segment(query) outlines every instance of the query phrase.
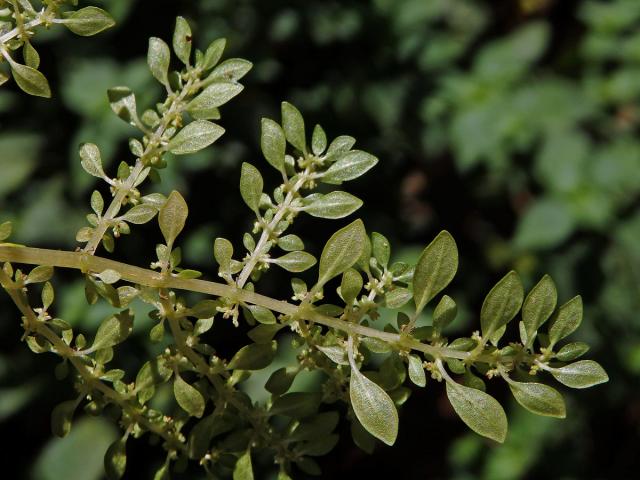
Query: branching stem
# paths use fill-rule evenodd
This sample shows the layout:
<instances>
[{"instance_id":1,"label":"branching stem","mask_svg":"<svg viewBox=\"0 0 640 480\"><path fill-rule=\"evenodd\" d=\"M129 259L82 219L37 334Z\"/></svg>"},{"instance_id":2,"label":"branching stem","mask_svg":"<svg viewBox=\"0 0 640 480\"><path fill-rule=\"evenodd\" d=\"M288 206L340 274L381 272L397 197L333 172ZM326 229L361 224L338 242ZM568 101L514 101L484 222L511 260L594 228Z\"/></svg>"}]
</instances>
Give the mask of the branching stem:
<instances>
[{"instance_id":1,"label":"branching stem","mask_svg":"<svg viewBox=\"0 0 640 480\"><path fill-rule=\"evenodd\" d=\"M96 378L84 362L76 355L74 350L61 340L57 334L44 323L38 320L31 308L17 289L12 287L13 282L4 271L0 268L0 282L25 318L27 323L27 328L43 337L52 344L56 352L71 363L85 382L95 388L118 405L136 422L141 424L149 431L161 437L171 446L186 452L186 446L182 443L170 432L159 426L147 418L121 394Z\"/></svg>"},{"instance_id":2,"label":"branching stem","mask_svg":"<svg viewBox=\"0 0 640 480\"><path fill-rule=\"evenodd\" d=\"M471 354L448 347L424 344L406 335L382 331L318 313L309 306L300 307L293 304L229 285L197 279L186 279L170 276L164 276L157 272L81 252L73 252L13 246L0 246L0 261L78 269L86 273L92 272L99 273L109 269L117 271L123 280L150 287L192 291L262 306L276 312L301 318L342 331L351 335L355 334L380 339L403 349L416 350L433 357L454 358L464 360ZM477 355L476 361L487 363L496 363L496 356L487 354Z\"/></svg>"}]
</instances>

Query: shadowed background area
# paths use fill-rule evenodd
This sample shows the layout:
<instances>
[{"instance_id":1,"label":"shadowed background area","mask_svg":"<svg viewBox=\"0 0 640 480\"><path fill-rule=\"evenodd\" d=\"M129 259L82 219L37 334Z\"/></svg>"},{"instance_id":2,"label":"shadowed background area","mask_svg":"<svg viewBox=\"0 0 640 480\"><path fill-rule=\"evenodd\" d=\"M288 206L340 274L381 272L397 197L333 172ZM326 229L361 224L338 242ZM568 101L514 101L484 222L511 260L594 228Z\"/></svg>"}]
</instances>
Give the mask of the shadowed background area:
<instances>
[{"instance_id":1,"label":"shadowed background area","mask_svg":"<svg viewBox=\"0 0 640 480\"><path fill-rule=\"evenodd\" d=\"M344 133L356 137L358 147L379 156L377 168L346 188L366 202L357 214L370 230L384 233L392 243L392 258L415 261L420 250L443 228L454 234L461 255L459 272L449 289L462 311L451 328L452 337L479 329L478 315L484 294L511 268L518 270L527 290L546 272L556 280L561 304L579 292L585 303L585 320L572 339L593 345L588 355L606 368L611 382L582 392L564 389L569 418L562 420L537 417L516 405L504 384L492 391L506 408L511 428L502 447L471 433L457 418L437 381L415 390L400 412L400 434L394 448L379 446L372 457L353 446L347 424L338 428L343 438L329 455L319 458L324 478L434 478L506 480L520 478L627 478L638 469L637 449L640 426L640 142L640 3L636 0L368 0L364 1L204 0L200 1L94 0L117 18L117 27L95 37L80 39L57 27L33 40L54 93L52 101L28 97L9 85L0 88L0 221L14 220L13 241L41 247L75 249L74 233L84 224L95 179L82 172L77 151L83 141L99 145L106 168L114 172L121 159L131 160L126 139L138 133L111 113L105 89L121 84L133 89L142 108L158 101L162 92L145 65L148 37L171 38L176 15L184 15L192 25L196 45L204 49L214 38L227 37L226 57L239 56L255 63L241 94L221 110L226 135L200 154L170 159L160 185L146 185L147 192L179 190L189 202L190 216L181 240L185 265L200 269L214 279L213 238L224 235L240 247L243 232L251 229L250 212L242 202L237 187L242 160L258 164L273 187L277 176L267 168L259 149L260 117L279 118L280 101L289 100L301 110L309 127L319 122L331 138ZM53 356L35 356L20 340L19 316L6 294L0 293L0 430L6 442L1 453L15 471L9 478L95 480L102 477L102 455L118 432L108 419L79 415L67 439L51 439L48 416L55 405L74 396L69 380L55 381ZM55 279L58 315L82 331L93 332L108 310L87 307L79 274L59 271ZM154 221L117 241L114 257L147 268L161 236ZM127 478L148 478L164 457L145 438L128 444ZM146 357L147 333L153 322L142 314L136 318L135 335L117 349L121 365L136 364ZM340 222L302 218L294 229L316 255ZM216 321L214 347L229 358L246 340L246 327L235 328ZM282 299L291 296L287 275L273 270L257 286L259 291ZM275 478L267 458L254 460L259 478ZM266 377L259 377L251 383L258 399ZM179 478L205 478L196 469ZM295 354L284 348L282 360Z\"/></svg>"}]
</instances>

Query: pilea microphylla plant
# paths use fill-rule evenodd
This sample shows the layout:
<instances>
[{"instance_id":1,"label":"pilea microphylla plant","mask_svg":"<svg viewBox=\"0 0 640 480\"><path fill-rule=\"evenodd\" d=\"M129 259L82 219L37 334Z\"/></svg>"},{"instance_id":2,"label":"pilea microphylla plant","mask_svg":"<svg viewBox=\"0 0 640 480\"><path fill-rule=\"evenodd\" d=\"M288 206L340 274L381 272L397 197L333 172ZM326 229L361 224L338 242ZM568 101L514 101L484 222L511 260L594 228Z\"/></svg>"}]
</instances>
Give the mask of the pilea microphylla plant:
<instances>
[{"instance_id":1,"label":"pilea microphylla plant","mask_svg":"<svg viewBox=\"0 0 640 480\"><path fill-rule=\"evenodd\" d=\"M182 68L173 72L170 46L159 38L150 38L147 61L152 74L166 89L166 99L139 115L134 92L122 86L107 92L115 114L141 131L141 137L129 139L132 163L121 162L114 177L103 170L99 148L89 142L79 148L82 168L105 184L91 195L88 225L77 232L78 250L70 252L32 248L6 242L12 230L9 221L0 225L0 282L20 311L26 345L36 353L52 352L62 359L55 369L56 377L72 376L76 395L56 407L51 415L54 435L65 436L79 407L92 414L115 410L124 434L105 453L105 470L110 479L125 475L127 443L148 433L166 452L166 460L154 476L160 480L185 469L189 461L198 462L210 478L254 479L252 458L265 451L279 467L279 480L293 477L299 471L316 476L322 472L314 458L328 453L339 441L335 430L344 412L355 444L370 454L378 442L393 446L399 429L398 408L411 396L410 383L423 389L430 378L443 385L454 411L476 433L502 443L507 435L507 419L501 404L486 392L486 380L504 380L518 403L535 414L565 418L565 405L560 392L545 383L551 377L570 388L586 388L609 380L601 365L591 360L578 360L590 348L584 343L563 341L580 326L583 311L579 295L558 307L553 279L545 275L526 295L518 275L511 270L488 293L481 308L479 329L469 337L447 338L447 326L457 317L456 301L442 293L457 272L458 256L455 240L444 230L422 251L416 265L391 261L391 245L381 233L368 232L359 218L331 234L317 260L291 228L298 215L340 220L356 212L363 201L337 187L366 173L379 162L375 156L354 148L355 138L342 135L329 142L323 129L316 125L309 136L301 113L292 104L283 101L281 122L264 118L261 125L261 148L269 167L277 170L282 183L266 189L259 167L244 162L240 174L240 194L254 217L253 230L242 237L242 252L229 240L217 237L212 244L221 282L205 281L198 271L181 267L180 234L187 222L188 208L181 194L140 193L146 178L158 179L167 162L166 154L185 155L207 148L224 134L218 108L243 91L240 81L252 65L244 59L221 60L226 40L216 40L203 51L193 50L189 23L178 17L171 47ZM55 317L53 276L55 267L77 269L84 276L87 303L107 302L117 312L104 319L92 339L74 331L64 319ZM167 347L132 373L108 366L132 330L135 314L130 305L135 298L150 305L155 325L148 333L151 342L163 342ZM155 249L157 260L147 269L97 256L100 249L113 253L117 238L157 218L163 240ZM272 395L265 404L254 402L243 390L243 383L256 371L266 368L275 360L279 341L295 333L296 363L273 371L264 387ZM2 33L2 53L11 65L16 81L27 93L42 94L42 89L27 87L8 51L26 48L33 24L25 1L10 1L19 34ZM209 343L218 322L249 323L249 342L230 358L221 358ZM290 292L283 292L281 300L258 294L260 278L274 267L296 274L317 266L313 285L292 275ZM324 375L318 391L289 391L301 371L321 371ZM163 384L170 384L175 400L171 411L159 411L149 405ZM382 309L397 310L396 323L379 330L371 326ZM518 316L519 342L500 342L509 323ZM203 299L189 304L185 292L199 293ZM322 301L336 290L339 305ZM65 2L42 2L50 10ZM430 326L416 326L423 316ZM13 265L36 265L26 271Z\"/></svg>"}]
</instances>

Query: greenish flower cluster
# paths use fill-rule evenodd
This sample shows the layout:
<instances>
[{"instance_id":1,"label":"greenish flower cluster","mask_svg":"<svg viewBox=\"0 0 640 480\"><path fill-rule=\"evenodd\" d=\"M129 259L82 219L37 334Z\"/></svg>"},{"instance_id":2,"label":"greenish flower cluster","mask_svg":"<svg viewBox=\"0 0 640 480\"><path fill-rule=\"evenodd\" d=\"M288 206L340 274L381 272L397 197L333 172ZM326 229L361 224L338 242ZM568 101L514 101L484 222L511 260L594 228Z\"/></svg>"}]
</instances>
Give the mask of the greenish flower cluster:
<instances>
[{"instance_id":1,"label":"greenish flower cluster","mask_svg":"<svg viewBox=\"0 0 640 480\"><path fill-rule=\"evenodd\" d=\"M201 151L222 136L219 108L243 90L239 81L252 67L245 59L221 60L226 41L217 39L205 51L194 50L190 26L178 17L171 46L181 68L172 70L171 47L159 38L149 40L148 63L152 75L166 88L166 100L139 115L134 92L123 86L108 91L113 112L143 133L128 142L134 162L121 162L114 177L104 172L98 147L88 143L80 148L81 167L107 184L111 199L108 207L100 190L93 191L87 225L75 236L84 246L71 253L0 243L1 284L21 312L25 343L36 353L52 352L62 358L55 371L60 379L72 373L76 397L57 406L52 414L52 431L62 437L69 432L76 409L115 416L124 434L106 451L105 469L109 479L121 478L126 470L128 442L149 434L166 450L166 460L154 478L170 479L170 471L183 471L190 461L199 463L211 478L233 476L234 480L253 479L252 458L266 451L278 466L280 480L295 476L298 471L314 475L322 473L315 458L331 451L339 439L336 429L342 416L349 422L354 443L371 453L378 442L393 446L399 430L399 410L415 388L444 382L448 399L462 421L479 434L501 443L507 435L507 417L500 403L487 392L486 381L503 379L520 405L536 414L562 418L566 415L562 394L547 384L548 374L570 388L587 388L609 380L599 363L580 359L590 347L563 341L580 326L583 314L579 295L558 307L556 286L546 275L526 294L517 273L509 272L487 293L479 317L479 329L467 337L451 338L445 333L458 314L455 300L443 293L458 269L458 249L452 236L444 230L423 250L415 265L392 260L391 245L382 233L368 232L360 218L339 229L327 240L318 258L306 250L304 239L289 231L300 213L324 219L343 219L362 207L363 201L337 188L365 174L379 162L375 156L354 148L355 138L341 135L331 141L317 124L309 134L301 112L291 104L283 101L280 122L263 118L260 143L266 162L277 172L278 184L268 188L259 167L243 163L239 182L240 196L255 217L252 231L244 234L240 253L225 237L213 240L213 253L222 282L204 281L199 271L181 267L182 254L177 241L188 220L188 203L176 190L167 196L139 191L145 178L157 179L171 157ZM117 311L103 320L91 341L54 314L53 267L78 269L84 274L87 303L106 302ZM156 217L164 242L155 247L156 258L148 270L94 255L100 246L112 253L118 237ZM118 345L127 340L135 324L134 299L149 304L155 324L148 333L151 341L166 347L131 373L117 367ZM298 355L295 364L275 369L264 386L271 395L267 403L255 403L242 387L254 372L273 365L280 342L288 341L292 331ZM227 359L209 344L217 323L250 324L249 342ZM297 275L318 265L313 283L292 276L291 291L274 298L257 293L258 283L272 266ZM296 376L305 371L321 371L324 381L317 391L292 390ZM175 400L169 410L157 408L154 397L167 384ZM384 310L394 311L395 323L377 329L376 320ZM504 340L508 325L517 317L518 335ZM0 224L0 242L10 237L11 224ZM13 266L17 263L38 265L27 273ZM34 285L42 285L36 305L33 298ZM205 294L197 301L192 293Z\"/></svg>"}]
</instances>

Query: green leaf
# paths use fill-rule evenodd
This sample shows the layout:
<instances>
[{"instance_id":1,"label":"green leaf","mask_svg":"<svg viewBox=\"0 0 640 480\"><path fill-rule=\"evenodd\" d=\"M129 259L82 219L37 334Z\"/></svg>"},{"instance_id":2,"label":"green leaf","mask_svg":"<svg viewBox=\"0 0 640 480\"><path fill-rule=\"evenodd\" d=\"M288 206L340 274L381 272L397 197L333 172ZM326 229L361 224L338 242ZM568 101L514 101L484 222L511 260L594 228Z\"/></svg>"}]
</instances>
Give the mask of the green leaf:
<instances>
[{"instance_id":1,"label":"green leaf","mask_svg":"<svg viewBox=\"0 0 640 480\"><path fill-rule=\"evenodd\" d=\"M316 413L323 397L320 392L292 392L280 396L275 399L270 409L270 413L288 416L293 418L300 419L307 417Z\"/></svg>"},{"instance_id":2,"label":"green leaf","mask_svg":"<svg viewBox=\"0 0 640 480\"><path fill-rule=\"evenodd\" d=\"M320 436L308 441L297 447L297 449L302 455L317 456L322 456L327 454L335 447L339 440L339 434L327 434L329 435Z\"/></svg>"},{"instance_id":3,"label":"green leaf","mask_svg":"<svg viewBox=\"0 0 640 480\"><path fill-rule=\"evenodd\" d=\"M376 165L378 162L378 158L364 151L355 150L347 153L341 158L333 164L322 174L321 179L324 183L338 184L344 181L352 180L361 176Z\"/></svg>"},{"instance_id":4,"label":"green leaf","mask_svg":"<svg viewBox=\"0 0 640 480\"><path fill-rule=\"evenodd\" d=\"M108 480L117 480L123 477L126 467L126 439L123 437L110 445L105 454L104 461L105 474L106 474Z\"/></svg>"},{"instance_id":5,"label":"green leaf","mask_svg":"<svg viewBox=\"0 0 640 480\"><path fill-rule=\"evenodd\" d=\"M337 345L329 346L319 346L319 345L315 347L327 356L330 360L339 365L348 365L349 363L347 358L347 354L346 350L342 347Z\"/></svg>"},{"instance_id":6,"label":"green leaf","mask_svg":"<svg viewBox=\"0 0 640 480\"><path fill-rule=\"evenodd\" d=\"M261 122L261 150L267 162L279 171L284 171L284 163L286 148L286 141L284 131L278 123L268 118L263 118Z\"/></svg>"},{"instance_id":7,"label":"green leaf","mask_svg":"<svg viewBox=\"0 0 640 480\"><path fill-rule=\"evenodd\" d=\"M320 258L318 286L321 286L334 277L342 273L349 268L354 265L361 255L364 244L368 240L364 225L360 219L358 219L338 231L331 236L324 247Z\"/></svg>"},{"instance_id":8,"label":"green leaf","mask_svg":"<svg viewBox=\"0 0 640 480\"><path fill-rule=\"evenodd\" d=\"M298 251L304 249L304 244L301 238L294 234L290 234L279 238L277 241L277 245L284 251Z\"/></svg>"},{"instance_id":9,"label":"green leaf","mask_svg":"<svg viewBox=\"0 0 640 480\"><path fill-rule=\"evenodd\" d=\"M457 306L454 300L447 295L444 295L434 310L433 317L433 328L438 334L454 320L457 314Z\"/></svg>"},{"instance_id":10,"label":"green leaf","mask_svg":"<svg viewBox=\"0 0 640 480\"><path fill-rule=\"evenodd\" d=\"M377 232L372 232L371 238L372 244L372 252L374 257L379 265L386 268L388 264L390 257L391 252L389 240L383 235Z\"/></svg>"},{"instance_id":11,"label":"green leaf","mask_svg":"<svg viewBox=\"0 0 640 480\"><path fill-rule=\"evenodd\" d=\"M507 417L501 405L491 396L477 389L463 386L451 381L446 381L446 390L449 401L456 412L467 426L476 433L494 440L501 443L505 440L507 432Z\"/></svg>"},{"instance_id":12,"label":"green leaf","mask_svg":"<svg viewBox=\"0 0 640 480\"><path fill-rule=\"evenodd\" d=\"M363 280L361 275L357 270L350 268L343 273L340 290L341 295L347 305L349 305L355 300L362 289L363 285Z\"/></svg>"},{"instance_id":13,"label":"green leaf","mask_svg":"<svg viewBox=\"0 0 640 480\"><path fill-rule=\"evenodd\" d=\"M206 454L210 447L211 439L218 435L225 433L233 429L238 423L239 418L231 413L221 413L217 411L212 414L197 422L189 433L188 448L189 457L193 459L200 459Z\"/></svg>"},{"instance_id":14,"label":"green leaf","mask_svg":"<svg viewBox=\"0 0 640 480\"><path fill-rule=\"evenodd\" d=\"M589 345L583 342L573 342L575 343L570 343L564 346L557 352L556 357L559 361L567 362L575 360L585 354L589 349Z\"/></svg>"},{"instance_id":15,"label":"green leaf","mask_svg":"<svg viewBox=\"0 0 640 480\"><path fill-rule=\"evenodd\" d=\"M103 211L104 205L104 201L99 191L95 190L92 193L91 197L90 202L92 209L97 215L101 215Z\"/></svg>"},{"instance_id":16,"label":"green leaf","mask_svg":"<svg viewBox=\"0 0 640 480\"><path fill-rule=\"evenodd\" d=\"M86 172L93 176L100 178L105 178L106 176L103 170L100 152L97 146L91 143L86 143L81 146L79 153L81 160L81 165Z\"/></svg>"},{"instance_id":17,"label":"green leaf","mask_svg":"<svg viewBox=\"0 0 640 480\"><path fill-rule=\"evenodd\" d=\"M40 63L40 57L37 51L29 41L26 41L23 46L23 55L26 65L38 70Z\"/></svg>"},{"instance_id":18,"label":"green leaf","mask_svg":"<svg viewBox=\"0 0 640 480\"><path fill-rule=\"evenodd\" d=\"M230 241L221 237L217 237L214 242L214 257L218 263L220 267L220 274L226 274L230 273L230 264L233 254L234 249Z\"/></svg>"},{"instance_id":19,"label":"green leaf","mask_svg":"<svg viewBox=\"0 0 640 480\"><path fill-rule=\"evenodd\" d=\"M513 319L520 309L522 305L524 293L521 282L516 272L511 271L502 278L491 290L487 295L483 303L481 311L481 322L482 334L485 338L489 338L493 341L492 335L501 330L507 323Z\"/></svg>"},{"instance_id":20,"label":"green leaf","mask_svg":"<svg viewBox=\"0 0 640 480\"><path fill-rule=\"evenodd\" d=\"M565 404L562 396L558 391L551 387L540 383L526 383L509 380L509 386L514 397L518 403L528 410L538 415L560 418L566 418L566 413Z\"/></svg>"},{"instance_id":21,"label":"green leaf","mask_svg":"<svg viewBox=\"0 0 640 480\"><path fill-rule=\"evenodd\" d=\"M310 268L316 264L316 258L312 255L303 251L293 251L295 252L290 252L281 257L271 260L271 262L288 271L296 273L302 272Z\"/></svg>"},{"instance_id":22,"label":"green leaf","mask_svg":"<svg viewBox=\"0 0 640 480\"><path fill-rule=\"evenodd\" d=\"M312 203L302 208L302 210L312 216L321 218L334 219L344 218L359 209L363 203L360 199L346 192L340 191L334 191L327 194L318 196L314 195Z\"/></svg>"},{"instance_id":23,"label":"green leaf","mask_svg":"<svg viewBox=\"0 0 640 480\"><path fill-rule=\"evenodd\" d=\"M287 368L283 367L274 371L266 382L265 387L266 390L275 395L281 395L287 392L291 386L298 372L298 368L292 367Z\"/></svg>"},{"instance_id":24,"label":"green leaf","mask_svg":"<svg viewBox=\"0 0 640 480\"><path fill-rule=\"evenodd\" d=\"M253 344L247 345L239 350L230 361L228 365L228 369L233 370L259 370L269 365L275 357L277 350L277 344L275 340L269 343L261 344Z\"/></svg>"},{"instance_id":25,"label":"green leaf","mask_svg":"<svg viewBox=\"0 0 640 480\"><path fill-rule=\"evenodd\" d=\"M138 204L133 207L129 210L122 216L122 220L134 224L143 224L149 222L158 213L158 209L156 207L149 204Z\"/></svg>"},{"instance_id":26,"label":"green leaf","mask_svg":"<svg viewBox=\"0 0 640 480\"><path fill-rule=\"evenodd\" d=\"M134 318L130 311L126 310L118 314L112 315L106 318L100 325L97 331L91 350L94 351L114 346L122 342L128 337L132 330Z\"/></svg>"},{"instance_id":27,"label":"green leaf","mask_svg":"<svg viewBox=\"0 0 640 480\"><path fill-rule=\"evenodd\" d=\"M83 36L91 36L99 33L115 25L115 22L109 13L97 7L89 6L76 11L66 18L61 21L69 30L78 35Z\"/></svg>"},{"instance_id":28,"label":"green leaf","mask_svg":"<svg viewBox=\"0 0 640 480\"><path fill-rule=\"evenodd\" d=\"M98 278L106 284L112 284L118 282L121 278L120 273L112 269L107 269L96 275Z\"/></svg>"},{"instance_id":29,"label":"green leaf","mask_svg":"<svg viewBox=\"0 0 640 480\"><path fill-rule=\"evenodd\" d=\"M372 435L388 445L393 445L397 437L399 419L395 405L385 390L359 372L352 362L352 367L349 386L351 403L356 416L364 428Z\"/></svg>"},{"instance_id":30,"label":"green leaf","mask_svg":"<svg viewBox=\"0 0 640 480\"><path fill-rule=\"evenodd\" d=\"M12 232L12 223L9 221L7 221L0 224L0 243L8 238L9 238Z\"/></svg>"},{"instance_id":31,"label":"green leaf","mask_svg":"<svg viewBox=\"0 0 640 480\"><path fill-rule=\"evenodd\" d=\"M207 84L216 81L231 81L236 82L246 75L252 68L252 63L244 59L236 58L228 59L221 63L210 73L205 82Z\"/></svg>"},{"instance_id":32,"label":"green leaf","mask_svg":"<svg viewBox=\"0 0 640 480\"><path fill-rule=\"evenodd\" d=\"M281 106L282 124L286 138L289 142L292 145L300 151L306 154L306 138L304 120L299 110L291 104L287 102L282 102Z\"/></svg>"},{"instance_id":33,"label":"green leaf","mask_svg":"<svg viewBox=\"0 0 640 480\"><path fill-rule=\"evenodd\" d=\"M137 106L135 94L127 87L123 86L119 86L108 89L107 93L111 108L118 117L130 124L136 126L137 116Z\"/></svg>"},{"instance_id":34,"label":"green leaf","mask_svg":"<svg viewBox=\"0 0 640 480\"><path fill-rule=\"evenodd\" d=\"M422 360L418 356L414 355L409 355L408 358L409 361L408 366L408 371L409 377L412 382L418 386L423 387L426 385L426 377L424 369Z\"/></svg>"},{"instance_id":35,"label":"green leaf","mask_svg":"<svg viewBox=\"0 0 640 480\"><path fill-rule=\"evenodd\" d=\"M43 74L34 68L11 61L10 64L14 79L19 87L25 92L31 95L49 98L51 97L51 91L47 80Z\"/></svg>"},{"instance_id":36,"label":"green leaf","mask_svg":"<svg viewBox=\"0 0 640 480\"><path fill-rule=\"evenodd\" d=\"M350 428L351 434L353 441L358 447L364 451L369 454L373 454L376 444L375 437L370 434L362 425L356 418L351 420L351 424Z\"/></svg>"},{"instance_id":37,"label":"green leaf","mask_svg":"<svg viewBox=\"0 0 640 480\"><path fill-rule=\"evenodd\" d=\"M579 326L582 320L583 314L583 306L581 296L578 295L560 307L554 316L549 327L549 340L552 347L560 340L566 337L575 331Z\"/></svg>"},{"instance_id":38,"label":"green leaf","mask_svg":"<svg viewBox=\"0 0 640 480\"><path fill-rule=\"evenodd\" d=\"M246 307L251 313L251 314L259 323L266 324L276 324L276 318L272 311L264 307L257 305L250 305Z\"/></svg>"},{"instance_id":39,"label":"green leaf","mask_svg":"<svg viewBox=\"0 0 640 480\"><path fill-rule=\"evenodd\" d=\"M203 415L205 407L205 400L201 393L197 389L186 382L177 374L174 379L173 388L174 395L179 406L190 415L199 418Z\"/></svg>"},{"instance_id":40,"label":"green leaf","mask_svg":"<svg viewBox=\"0 0 640 480\"><path fill-rule=\"evenodd\" d=\"M233 82L215 82L209 86L191 101L189 103L186 108L189 112L208 111L216 108L226 103L240 93L244 87L240 84Z\"/></svg>"},{"instance_id":41,"label":"green leaf","mask_svg":"<svg viewBox=\"0 0 640 480\"><path fill-rule=\"evenodd\" d=\"M240 456L235 465L233 473L233 480L253 480L254 478L250 452L248 449L242 456Z\"/></svg>"},{"instance_id":42,"label":"green leaf","mask_svg":"<svg viewBox=\"0 0 640 480\"><path fill-rule=\"evenodd\" d=\"M45 309L48 309L53 302L54 298L54 291L52 286L50 282L46 282L42 289L41 296L42 303Z\"/></svg>"},{"instance_id":43,"label":"green leaf","mask_svg":"<svg viewBox=\"0 0 640 480\"><path fill-rule=\"evenodd\" d=\"M50 439L43 445L36 459L24 470L29 472L14 478L29 478L41 480L96 480L105 478L104 473L104 454L108 447L117 437L117 433L113 423L102 416L96 417L88 415L84 415L75 422L71 431L64 439L54 437ZM8 472L4 476L15 477Z\"/></svg>"},{"instance_id":44,"label":"green leaf","mask_svg":"<svg viewBox=\"0 0 640 480\"><path fill-rule=\"evenodd\" d=\"M550 373L561 383L572 388L581 389L590 387L599 384L607 382L609 378L606 372L597 362L590 360L581 360L560 368L549 368Z\"/></svg>"},{"instance_id":45,"label":"green leaf","mask_svg":"<svg viewBox=\"0 0 640 480\"><path fill-rule=\"evenodd\" d=\"M135 391L137 392L140 403L143 404L150 399L153 394L153 391L149 392L149 389L169 380L173 372L171 368L167 365L165 360L161 358L155 358L152 360L148 361L141 367L136 376L135 383Z\"/></svg>"},{"instance_id":46,"label":"green leaf","mask_svg":"<svg viewBox=\"0 0 640 480\"><path fill-rule=\"evenodd\" d=\"M71 429L73 416L78 404L77 400L68 400L57 405L53 410L51 416L51 427L52 433L58 437L65 437Z\"/></svg>"},{"instance_id":47,"label":"green leaf","mask_svg":"<svg viewBox=\"0 0 640 480\"><path fill-rule=\"evenodd\" d=\"M458 265L458 253L455 241L448 231L442 231L423 251L418 260L413 277L413 283L414 299L416 306L416 311L421 312L427 303L447 286L451 281L455 275Z\"/></svg>"},{"instance_id":48,"label":"green leaf","mask_svg":"<svg viewBox=\"0 0 640 480\"><path fill-rule=\"evenodd\" d=\"M179 16L176 20L176 24L173 36L173 48L176 55L185 65L189 65L189 61L192 47L192 36L191 29L188 23L184 18Z\"/></svg>"},{"instance_id":49,"label":"green leaf","mask_svg":"<svg viewBox=\"0 0 640 480\"><path fill-rule=\"evenodd\" d=\"M285 326L281 324L259 324L248 332L247 335L250 339L256 343L265 344L271 342L273 338L277 333L281 329Z\"/></svg>"},{"instance_id":50,"label":"green leaf","mask_svg":"<svg viewBox=\"0 0 640 480\"><path fill-rule=\"evenodd\" d=\"M288 436L288 440L297 442L300 441L311 440L329 435L335 429L339 422L340 418L338 412L334 411L325 412L319 413L299 423L297 427L294 429L292 434Z\"/></svg>"},{"instance_id":51,"label":"green leaf","mask_svg":"<svg viewBox=\"0 0 640 480\"><path fill-rule=\"evenodd\" d=\"M183 229L188 215L188 207L184 199L179 192L175 191L171 192L164 205L160 210L158 216L159 225L169 250L177 237Z\"/></svg>"},{"instance_id":52,"label":"green leaf","mask_svg":"<svg viewBox=\"0 0 640 480\"><path fill-rule=\"evenodd\" d=\"M221 38L215 40L210 44L205 52L204 57L202 68L206 70L213 68L219 61L221 57L226 46L226 39Z\"/></svg>"},{"instance_id":53,"label":"green leaf","mask_svg":"<svg viewBox=\"0 0 640 480\"><path fill-rule=\"evenodd\" d=\"M220 305L220 301L216 300L202 300L189 309L189 315L199 319L205 319L210 318L215 316L217 312L217 309Z\"/></svg>"},{"instance_id":54,"label":"green leaf","mask_svg":"<svg viewBox=\"0 0 640 480\"><path fill-rule=\"evenodd\" d=\"M313 131L312 138L312 150L314 154L318 156L323 153L327 146L327 138L326 134L320 125L316 125Z\"/></svg>"},{"instance_id":55,"label":"green leaf","mask_svg":"<svg viewBox=\"0 0 640 480\"><path fill-rule=\"evenodd\" d=\"M167 85L168 83L168 73L170 62L170 50L168 45L160 38L152 37L149 41L147 60L152 75L162 84Z\"/></svg>"},{"instance_id":56,"label":"green leaf","mask_svg":"<svg viewBox=\"0 0 640 480\"><path fill-rule=\"evenodd\" d=\"M344 135L336 138L332 141L326 153L326 161L331 162L335 161L343 154L347 152L355 145L356 141L353 137Z\"/></svg>"},{"instance_id":57,"label":"green leaf","mask_svg":"<svg viewBox=\"0 0 640 480\"><path fill-rule=\"evenodd\" d=\"M391 346L386 341L373 337L365 337L361 339L361 345L365 346L368 350L374 353L387 353L392 350ZM397 378L396 374L400 371L394 368L389 370L391 377ZM401 373L404 374L404 372Z\"/></svg>"},{"instance_id":58,"label":"green leaf","mask_svg":"<svg viewBox=\"0 0 640 480\"><path fill-rule=\"evenodd\" d=\"M263 179L259 171L251 164L244 162L241 169L240 190L241 195L247 206L257 214L259 214L259 208L260 200L263 190Z\"/></svg>"},{"instance_id":59,"label":"green leaf","mask_svg":"<svg viewBox=\"0 0 640 480\"><path fill-rule=\"evenodd\" d=\"M197 152L211 145L223 135L225 131L221 126L206 120L195 120L187 125L174 136L170 141L167 147L170 152L176 155L183 155Z\"/></svg>"},{"instance_id":60,"label":"green leaf","mask_svg":"<svg viewBox=\"0 0 640 480\"><path fill-rule=\"evenodd\" d=\"M40 265L31 270L27 277L25 284L41 283L46 282L53 276L54 270L53 266L44 265Z\"/></svg>"},{"instance_id":61,"label":"green leaf","mask_svg":"<svg viewBox=\"0 0 640 480\"><path fill-rule=\"evenodd\" d=\"M522 319L524 326L524 330L526 334L526 338L522 339L525 346L530 346L539 327L546 322L553 312L556 306L557 300L557 293L555 285L550 276L545 275L532 289L527 296L522 307Z\"/></svg>"},{"instance_id":62,"label":"green leaf","mask_svg":"<svg viewBox=\"0 0 640 480\"><path fill-rule=\"evenodd\" d=\"M535 201L525 212L518 224L513 241L514 247L524 250L538 250L551 248L558 245L569 237L576 227L575 217L568 206L568 202L554 198L542 198Z\"/></svg>"},{"instance_id":63,"label":"green leaf","mask_svg":"<svg viewBox=\"0 0 640 480\"><path fill-rule=\"evenodd\" d=\"M413 293L408 289L401 287L395 287L391 290L387 291L384 295L385 305L387 308L396 309L400 308L403 306L413 298Z\"/></svg>"},{"instance_id":64,"label":"green leaf","mask_svg":"<svg viewBox=\"0 0 640 480\"><path fill-rule=\"evenodd\" d=\"M156 471L153 477L153 480L170 480L170 467L168 463L165 463Z\"/></svg>"}]
</instances>

